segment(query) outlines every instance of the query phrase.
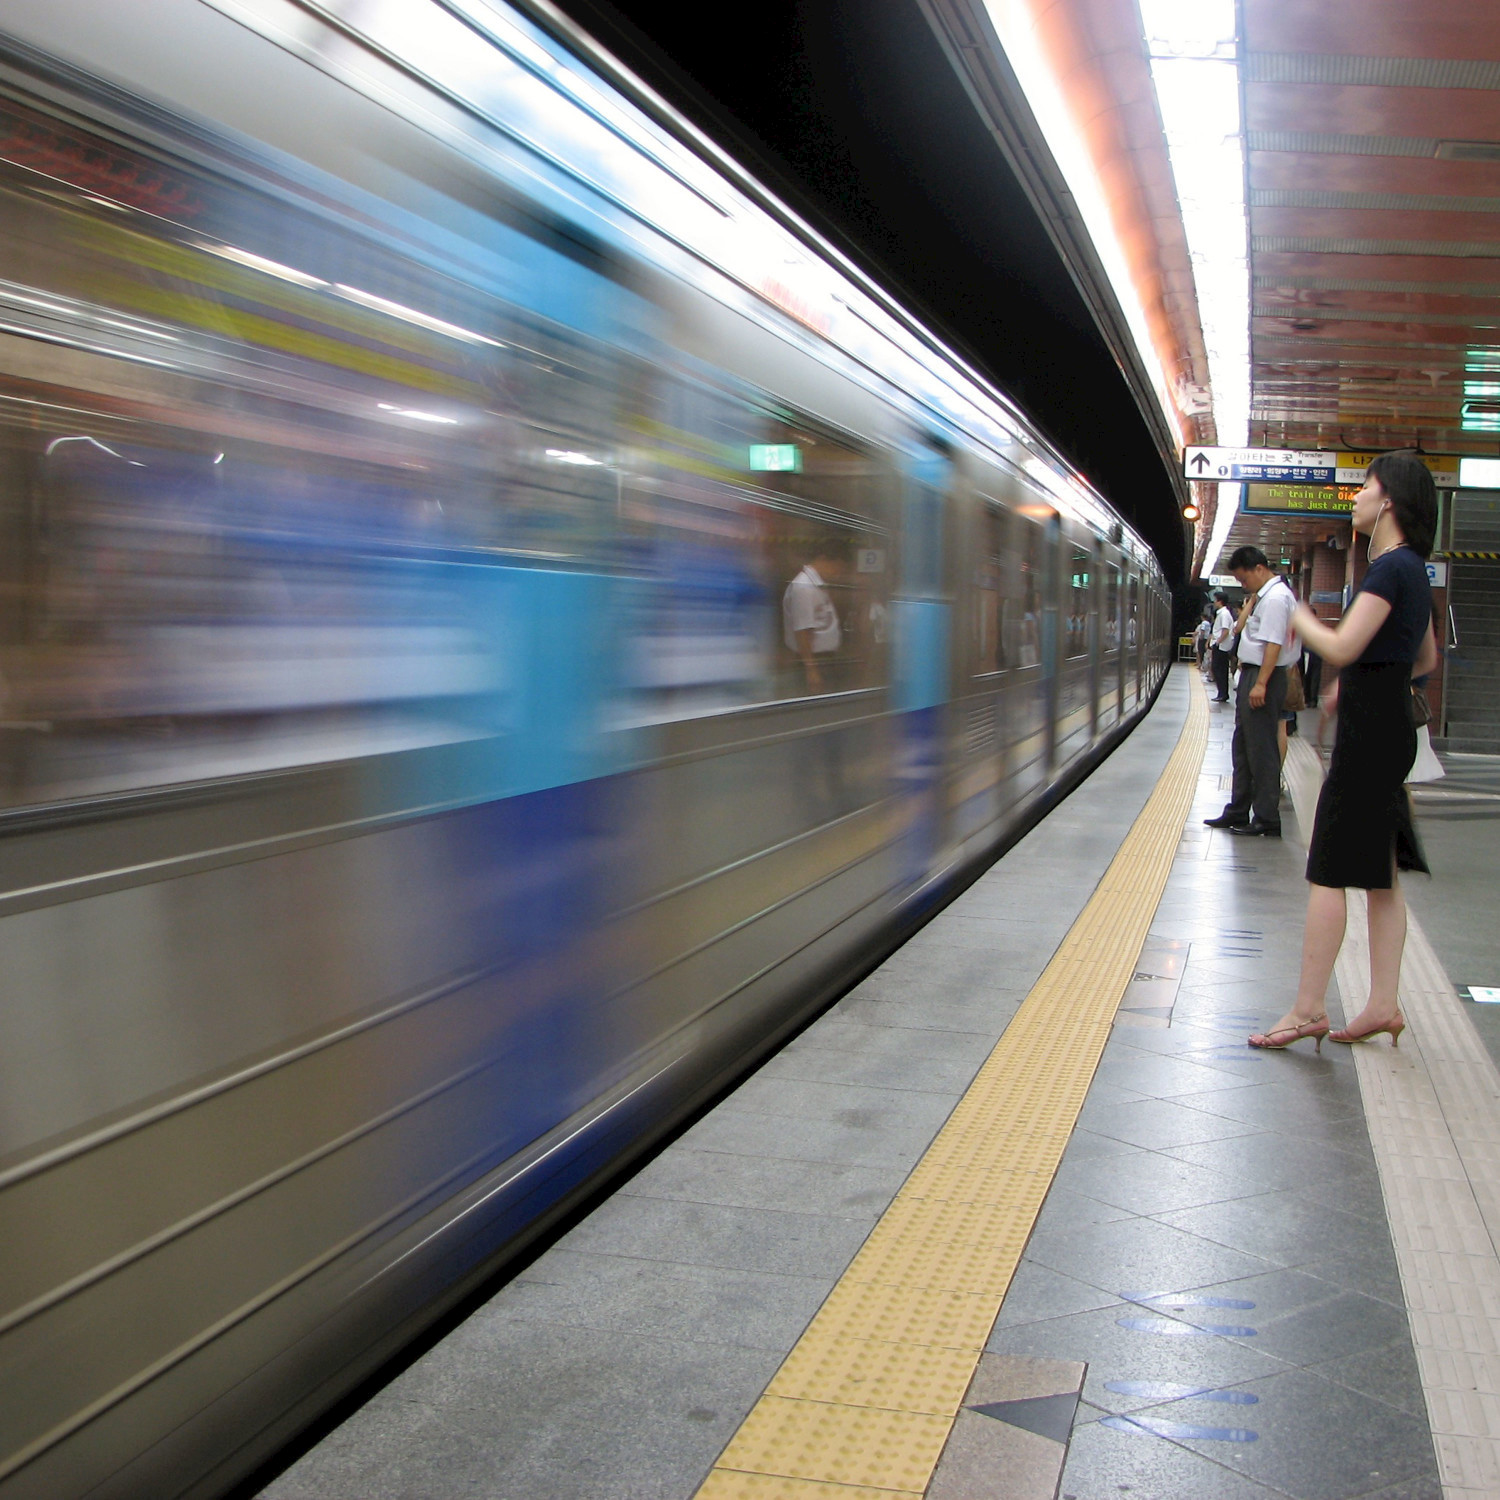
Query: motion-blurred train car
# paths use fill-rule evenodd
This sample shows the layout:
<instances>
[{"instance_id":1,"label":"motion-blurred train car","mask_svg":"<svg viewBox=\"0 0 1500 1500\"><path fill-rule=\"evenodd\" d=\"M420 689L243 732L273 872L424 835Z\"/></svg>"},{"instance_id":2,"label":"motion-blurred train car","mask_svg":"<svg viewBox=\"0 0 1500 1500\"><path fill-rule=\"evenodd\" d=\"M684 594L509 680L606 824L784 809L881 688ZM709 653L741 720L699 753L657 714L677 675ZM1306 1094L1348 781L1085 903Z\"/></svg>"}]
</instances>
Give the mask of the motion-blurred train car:
<instances>
[{"instance_id":1,"label":"motion-blurred train car","mask_svg":"<svg viewBox=\"0 0 1500 1500\"><path fill-rule=\"evenodd\" d=\"M569 1204L863 971L1144 711L1165 670L1169 601L1147 548L999 395L588 44L488 0L9 0L0 34L0 1497L213 1495L235 1481Z\"/></svg>"}]
</instances>

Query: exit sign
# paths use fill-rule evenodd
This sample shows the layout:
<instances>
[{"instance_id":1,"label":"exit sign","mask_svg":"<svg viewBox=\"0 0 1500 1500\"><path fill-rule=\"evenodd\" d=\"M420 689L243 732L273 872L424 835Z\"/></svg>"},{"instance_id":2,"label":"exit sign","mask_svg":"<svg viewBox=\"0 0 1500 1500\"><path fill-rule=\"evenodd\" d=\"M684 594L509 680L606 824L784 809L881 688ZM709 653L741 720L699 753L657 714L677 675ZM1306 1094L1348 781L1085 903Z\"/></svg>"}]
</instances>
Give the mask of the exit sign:
<instances>
[{"instance_id":1,"label":"exit sign","mask_svg":"<svg viewBox=\"0 0 1500 1500\"><path fill-rule=\"evenodd\" d=\"M750 471L755 472L802 472L802 459L800 448L794 444L756 444L750 446Z\"/></svg>"}]
</instances>

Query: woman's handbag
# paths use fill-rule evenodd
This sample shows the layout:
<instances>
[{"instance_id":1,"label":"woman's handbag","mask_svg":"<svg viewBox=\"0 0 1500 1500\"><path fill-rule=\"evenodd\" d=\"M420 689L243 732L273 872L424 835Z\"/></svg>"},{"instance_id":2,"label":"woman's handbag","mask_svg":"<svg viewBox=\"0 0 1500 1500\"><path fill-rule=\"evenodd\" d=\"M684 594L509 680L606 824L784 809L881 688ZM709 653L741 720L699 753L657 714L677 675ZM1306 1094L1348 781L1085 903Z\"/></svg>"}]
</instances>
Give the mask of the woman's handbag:
<instances>
[{"instance_id":1,"label":"woman's handbag","mask_svg":"<svg viewBox=\"0 0 1500 1500\"><path fill-rule=\"evenodd\" d=\"M1300 664L1294 662L1288 668L1286 684L1286 690L1283 707L1285 712L1299 712L1307 707L1303 678Z\"/></svg>"},{"instance_id":2,"label":"woman's handbag","mask_svg":"<svg viewBox=\"0 0 1500 1500\"><path fill-rule=\"evenodd\" d=\"M1433 715L1424 685L1414 682L1410 683L1414 726L1419 728L1432 723Z\"/></svg>"}]
</instances>

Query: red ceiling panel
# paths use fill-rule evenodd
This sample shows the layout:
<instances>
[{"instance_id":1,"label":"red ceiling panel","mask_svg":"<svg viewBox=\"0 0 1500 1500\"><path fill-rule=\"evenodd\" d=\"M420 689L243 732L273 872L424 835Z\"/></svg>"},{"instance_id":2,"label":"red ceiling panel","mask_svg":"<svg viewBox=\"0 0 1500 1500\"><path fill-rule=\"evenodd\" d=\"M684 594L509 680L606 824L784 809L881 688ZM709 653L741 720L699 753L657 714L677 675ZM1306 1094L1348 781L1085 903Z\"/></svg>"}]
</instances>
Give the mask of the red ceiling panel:
<instances>
[{"instance_id":1,"label":"red ceiling panel","mask_svg":"<svg viewBox=\"0 0 1500 1500\"><path fill-rule=\"evenodd\" d=\"M1500 259L1463 259L1427 256L1365 255L1346 255L1300 252L1255 252L1252 256L1252 268L1255 276L1282 279L1297 277L1333 277L1394 282L1487 284L1500 285ZM1500 224L1492 238L1500 240Z\"/></svg>"},{"instance_id":2,"label":"red ceiling panel","mask_svg":"<svg viewBox=\"0 0 1500 1500\"><path fill-rule=\"evenodd\" d=\"M1423 157L1348 155L1253 151L1250 160L1250 182L1252 189L1303 190L1314 184L1322 190L1348 192L1387 192L1434 195L1500 197L1500 162L1449 161Z\"/></svg>"},{"instance_id":3,"label":"red ceiling panel","mask_svg":"<svg viewBox=\"0 0 1500 1500\"><path fill-rule=\"evenodd\" d=\"M1251 225L1254 235L1308 238L1414 241L1459 246L1471 244L1500 245L1500 215L1479 213L1331 208L1252 207ZM1455 256L1459 259L1470 259L1474 256Z\"/></svg>"},{"instance_id":4,"label":"red ceiling panel","mask_svg":"<svg viewBox=\"0 0 1500 1500\"><path fill-rule=\"evenodd\" d=\"M1487 0L1366 0L1360 4L1252 0L1246 7L1247 46L1256 51L1447 59L1500 58L1500 7Z\"/></svg>"},{"instance_id":5,"label":"red ceiling panel","mask_svg":"<svg viewBox=\"0 0 1500 1500\"><path fill-rule=\"evenodd\" d=\"M1286 308L1288 316L1316 316L1318 309L1353 312L1393 318L1421 318L1436 315L1445 321L1461 318L1466 325L1485 320L1500 324L1500 285L1488 296L1355 290L1344 287L1258 286L1253 291L1253 303L1259 309Z\"/></svg>"},{"instance_id":6,"label":"red ceiling panel","mask_svg":"<svg viewBox=\"0 0 1500 1500\"><path fill-rule=\"evenodd\" d=\"M1463 429L1464 382L1476 348L1500 349L1500 184L1500 162L1442 160L1434 155L1439 141L1500 141L1500 88L1247 81L1246 128L1299 148L1295 151L1251 150L1247 169L1252 197L1252 441L1315 445L1342 439L1382 448L1420 440L1460 451L1495 452L1495 435ZM1244 0L1247 79L1274 73L1315 78L1357 75L1372 57L1393 80L1431 78L1410 60L1500 62L1500 0L1321 0ZM1459 82L1485 84L1500 78L1494 69L1445 70ZM1307 242L1307 250L1271 250L1277 241ZM1367 155L1347 138L1374 137ZM1368 195L1341 207L1338 195ZM1277 195L1295 195L1301 202L1274 202Z\"/></svg>"},{"instance_id":7,"label":"red ceiling panel","mask_svg":"<svg viewBox=\"0 0 1500 1500\"><path fill-rule=\"evenodd\" d=\"M1500 91L1484 89L1453 89L1293 83L1251 83L1246 85L1246 125L1249 130L1300 131L1363 135L1500 141Z\"/></svg>"}]
</instances>

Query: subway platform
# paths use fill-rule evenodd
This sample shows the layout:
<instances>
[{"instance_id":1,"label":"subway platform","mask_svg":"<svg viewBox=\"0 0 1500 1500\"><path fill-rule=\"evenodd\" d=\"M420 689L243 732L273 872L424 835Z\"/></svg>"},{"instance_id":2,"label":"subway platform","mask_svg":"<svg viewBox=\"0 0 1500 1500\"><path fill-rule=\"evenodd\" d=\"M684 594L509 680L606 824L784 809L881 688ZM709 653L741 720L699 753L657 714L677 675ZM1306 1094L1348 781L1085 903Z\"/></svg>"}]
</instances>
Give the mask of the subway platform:
<instances>
[{"instance_id":1,"label":"subway platform","mask_svg":"<svg viewBox=\"0 0 1500 1500\"><path fill-rule=\"evenodd\" d=\"M1179 666L1147 719L1075 793L919 934L265 1488L266 1500L396 1500L467 1495L513 1500L930 1497L1391 1500L1500 1495L1500 1081L1491 1052L1500 1030L1455 987L1500 983L1493 831L1500 781L1478 762L1418 794L1436 876L1412 883L1402 1043L1254 1053L1244 1039L1281 1013L1296 984L1305 893L1302 844L1322 770L1311 742L1293 740L1284 841L1240 840L1202 826L1224 802L1232 721ZM1359 1010L1367 973L1356 897L1330 1016Z\"/></svg>"}]
</instances>

